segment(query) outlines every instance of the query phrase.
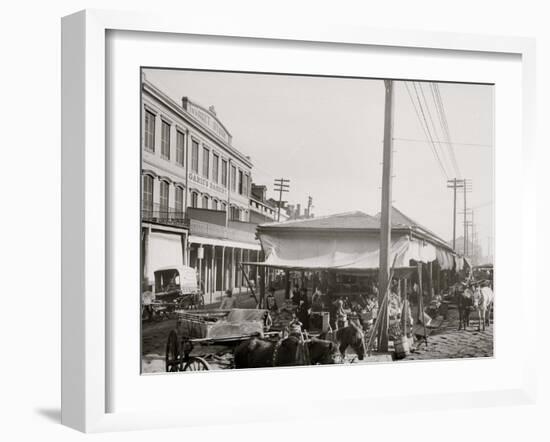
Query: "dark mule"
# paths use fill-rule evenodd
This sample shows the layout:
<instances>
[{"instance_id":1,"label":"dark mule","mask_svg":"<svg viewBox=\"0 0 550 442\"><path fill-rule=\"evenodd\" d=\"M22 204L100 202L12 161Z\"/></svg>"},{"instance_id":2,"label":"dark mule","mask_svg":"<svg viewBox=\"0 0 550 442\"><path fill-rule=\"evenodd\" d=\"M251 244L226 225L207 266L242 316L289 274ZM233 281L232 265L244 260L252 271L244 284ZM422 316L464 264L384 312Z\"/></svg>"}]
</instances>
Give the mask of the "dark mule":
<instances>
[{"instance_id":1,"label":"dark mule","mask_svg":"<svg viewBox=\"0 0 550 442\"><path fill-rule=\"evenodd\" d=\"M252 368L271 367L326 364L336 364L339 360L338 350L334 342L313 338L302 343L299 337L291 336L278 342L270 341L255 337L243 342L236 347L234 353L234 360L235 368Z\"/></svg>"},{"instance_id":2,"label":"dark mule","mask_svg":"<svg viewBox=\"0 0 550 442\"><path fill-rule=\"evenodd\" d=\"M354 350L357 355L359 360L363 360L365 355L364 333L361 327L357 325L353 320L345 327L336 330L336 338L342 358L343 356L344 358L346 349L350 347Z\"/></svg>"},{"instance_id":3,"label":"dark mule","mask_svg":"<svg viewBox=\"0 0 550 442\"><path fill-rule=\"evenodd\" d=\"M458 330L465 329L469 326L470 318L470 314L473 308L473 292L468 288L459 286L455 286L455 299L457 306L459 318Z\"/></svg>"}]
</instances>

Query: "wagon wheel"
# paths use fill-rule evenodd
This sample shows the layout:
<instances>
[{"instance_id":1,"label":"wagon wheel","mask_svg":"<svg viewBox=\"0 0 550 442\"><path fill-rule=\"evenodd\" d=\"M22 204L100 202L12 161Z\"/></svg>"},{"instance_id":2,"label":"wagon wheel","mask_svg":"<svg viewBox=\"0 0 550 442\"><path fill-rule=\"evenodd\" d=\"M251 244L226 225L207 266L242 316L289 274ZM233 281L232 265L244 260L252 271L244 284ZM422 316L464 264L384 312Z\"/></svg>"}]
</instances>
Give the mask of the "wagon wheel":
<instances>
[{"instance_id":1,"label":"wagon wheel","mask_svg":"<svg viewBox=\"0 0 550 442\"><path fill-rule=\"evenodd\" d=\"M166 372L174 372L181 371L180 344L176 330L172 330L169 335L166 346L165 362L165 366Z\"/></svg>"},{"instance_id":2,"label":"wagon wheel","mask_svg":"<svg viewBox=\"0 0 550 442\"><path fill-rule=\"evenodd\" d=\"M206 371L210 370L210 367L206 360L200 357L191 356L185 364L183 371Z\"/></svg>"}]
</instances>

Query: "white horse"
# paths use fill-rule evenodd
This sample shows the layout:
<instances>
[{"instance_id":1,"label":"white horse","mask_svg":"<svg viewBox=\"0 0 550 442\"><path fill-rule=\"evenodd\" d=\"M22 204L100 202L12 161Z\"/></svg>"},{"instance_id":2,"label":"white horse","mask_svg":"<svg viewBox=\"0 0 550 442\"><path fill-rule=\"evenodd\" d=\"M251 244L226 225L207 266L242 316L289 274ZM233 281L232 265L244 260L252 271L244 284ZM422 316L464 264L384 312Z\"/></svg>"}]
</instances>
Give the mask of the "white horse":
<instances>
[{"instance_id":1,"label":"white horse","mask_svg":"<svg viewBox=\"0 0 550 442\"><path fill-rule=\"evenodd\" d=\"M494 302L494 294L491 288L487 287L478 287L474 290L473 303L474 309L476 309L478 314L478 331L481 331L481 324L483 324L483 331L485 331L485 326L490 324L490 317L489 313L490 309Z\"/></svg>"}]
</instances>

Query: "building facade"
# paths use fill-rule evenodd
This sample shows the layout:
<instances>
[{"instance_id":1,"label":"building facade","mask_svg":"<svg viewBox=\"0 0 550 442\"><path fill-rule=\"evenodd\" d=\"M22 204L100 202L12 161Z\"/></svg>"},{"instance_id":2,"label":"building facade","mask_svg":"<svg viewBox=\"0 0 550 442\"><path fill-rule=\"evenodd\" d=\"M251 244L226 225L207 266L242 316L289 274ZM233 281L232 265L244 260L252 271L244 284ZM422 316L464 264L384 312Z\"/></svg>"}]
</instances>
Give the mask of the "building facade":
<instances>
[{"instance_id":1,"label":"building facade","mask_svg":"<svg viewBox=\"0 0 550 442\"><path fill-rule=\"evenodd\" d=\"M250 221L259 224L276 221L278 217L278 210L277 206L267 199L267 187L264 185L260 185L253 183L251 188L250 205ZM285 212L281 212L281 220L286 220L287 216Z\"/></svg>"},{"instance_id":2,"label":"building facade","mask_svg":"<svg viewBox=\"0 0 550 442\"><path fill-rule=\"evenodd\" d=\"M252 183L252 161L233 146L231 134L217 116L214 107L206 108L183 96L179 104L142 76L142 256L144 285L153 286L155 269L171 266L188 265L197 269L204 292L213 299L226 289L232 289L244 286L239 262L257 259L260 247L255 237L255 224L250 223L250 199Z\"/></svg>"}]
</instances>

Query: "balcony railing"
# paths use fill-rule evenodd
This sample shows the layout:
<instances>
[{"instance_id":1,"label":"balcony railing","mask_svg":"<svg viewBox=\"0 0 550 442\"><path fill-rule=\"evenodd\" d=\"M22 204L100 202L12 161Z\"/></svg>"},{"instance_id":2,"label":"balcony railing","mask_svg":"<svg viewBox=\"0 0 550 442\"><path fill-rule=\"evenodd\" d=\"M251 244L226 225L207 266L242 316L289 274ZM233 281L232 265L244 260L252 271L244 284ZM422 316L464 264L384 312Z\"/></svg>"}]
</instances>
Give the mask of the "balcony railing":
<instances>
[{"instance_id":1,"label":"balcony railing","mask_svg":"<svg viewBox=\"0 0 550 442\"><path fill-rule=\"evenodd\" d=\"M153 209L149 209L143 208L141 212L142 220L146 222L151 222L189 228L189 219L187 219L183 210L178 210L171 208L167 208L154 207Z\"/></svg>"},{"instance_id":2,"label":"balcony railing","mask_svg":"<svg viewBox=\"0 0 550 442\"><path fill-rule=\"evenodd\" d=\"M255 236L256 224L242 222L230 221L228 227L212 222L187 217L185 212L171 208L165 209L160 208L156 203L152 209L141 208L142 221L187 228L190 230L190 234L200 236L250 243L257 243ZM190 211L189 216L193 216Z\"/></svg>"}]
</instances>

